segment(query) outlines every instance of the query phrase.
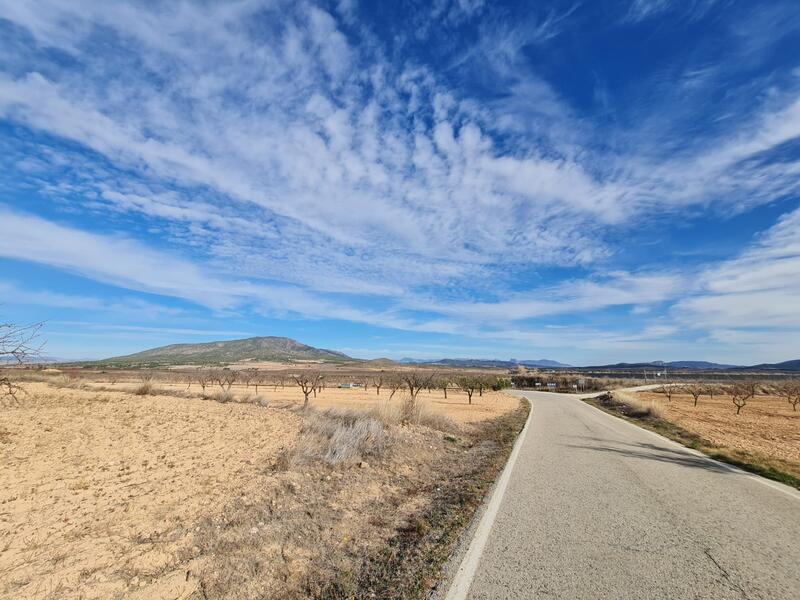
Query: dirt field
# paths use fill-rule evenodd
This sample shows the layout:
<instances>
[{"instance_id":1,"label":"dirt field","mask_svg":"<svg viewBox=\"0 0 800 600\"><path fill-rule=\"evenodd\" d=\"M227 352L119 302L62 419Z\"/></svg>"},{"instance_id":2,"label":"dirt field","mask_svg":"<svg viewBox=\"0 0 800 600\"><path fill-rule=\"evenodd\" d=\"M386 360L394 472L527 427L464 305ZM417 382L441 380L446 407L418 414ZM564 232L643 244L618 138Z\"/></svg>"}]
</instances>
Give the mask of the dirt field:
<instances>
[{"instance_id":1,"label":"dirt field","mask_svg":"<svg viewBox=\"0 0 800 600\"><path fill-rule=\"evenodd\" d=\"M441 481L456 476L488 450L469 442L469 431L481 423L518 408L518 399L488 391L468 405L464 394L421 393L421 397L433 415L447 415L456 423L448 434L432 426L387 424L385 453L360 457L337 464L289 459L295 447L309 436L308 415L296 410L303 398L297 387L259 389L260 399L223 403L199 398L199 390L159 383L169 394L134 396L132 383L53 381L63 387L41 382L26 383L29 395L20 397L19 404L0 411L0 598L269 598L323 595L317 586L386 542L424 507ZM379 405L375 391L327 389L311 402L318 408L347 407L363 410ZM240 397L251 390L234 389ZM454 424L443 418L445 429ZM320 420L317 429L329 426Z\"/></svg>"},{"instance_id":2,"label":"dirt field","mask_svg":"<svg viewBox=\"0 0 800 600\"><path fill-rule=\"evenodd\" d=\"M750 400L738 416L729 396L716 396L712 399L701 395L697 407L693 406L694 399L688 395L673 395L671 402L667 401L664 395L652 392L641 392L635 395L645 400L654 400L662 406L666 419L709 441L714 445L746 455L752 455L767 463L776 462L787 472L800 477L800 411L795 412L785 399L769 396L759 396Z\"/></svg>"}]
</instances>

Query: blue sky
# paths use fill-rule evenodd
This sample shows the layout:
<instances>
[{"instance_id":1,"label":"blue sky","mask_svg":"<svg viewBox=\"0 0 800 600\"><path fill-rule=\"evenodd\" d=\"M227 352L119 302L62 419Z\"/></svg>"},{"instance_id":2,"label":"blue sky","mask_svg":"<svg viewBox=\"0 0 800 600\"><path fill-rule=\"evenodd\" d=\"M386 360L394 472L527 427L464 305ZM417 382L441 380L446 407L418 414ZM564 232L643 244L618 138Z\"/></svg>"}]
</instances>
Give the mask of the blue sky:
<instances>
[{"instance_id":1,"label":"blue sky","mask_svg":"<svg viewBox=\"0 0 800 600\"><path fill-rule=\"evenodd\" d=\"M508 3L459 0L424 2L124 2L0 0L0 318L15 322L45 321L46 353L71 358L109 356L169 343L280 334L361 357L551 358L575 364L636 360L700 359L744 363L800 358L800 12L795 1L673 0Z\"/></svg>"}]
</instances>

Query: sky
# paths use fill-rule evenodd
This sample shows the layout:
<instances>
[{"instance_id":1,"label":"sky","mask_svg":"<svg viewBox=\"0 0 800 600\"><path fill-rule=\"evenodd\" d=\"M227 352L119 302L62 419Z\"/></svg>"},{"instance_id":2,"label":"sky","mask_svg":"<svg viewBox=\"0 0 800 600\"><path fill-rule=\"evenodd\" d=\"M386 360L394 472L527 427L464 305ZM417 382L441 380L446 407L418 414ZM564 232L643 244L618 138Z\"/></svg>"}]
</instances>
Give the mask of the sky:
<instances>
[{"instance_id":1,"label":"sky","mask_svg":"<svg viewBox=\"0 0 800 600\"><path fill-rule=\"evenodd\" d=\"M488 2L480 0L291 2L251 0L216 2L95 2L91 0L0 0L0 322L44 322L45 354L65 358L100 358L168 344L277 334L360 357L551 359L577 365L648 360L701 360L747 364L800 358L800 10L795 0L627 0Z\"/></svg>"}]
</instances>

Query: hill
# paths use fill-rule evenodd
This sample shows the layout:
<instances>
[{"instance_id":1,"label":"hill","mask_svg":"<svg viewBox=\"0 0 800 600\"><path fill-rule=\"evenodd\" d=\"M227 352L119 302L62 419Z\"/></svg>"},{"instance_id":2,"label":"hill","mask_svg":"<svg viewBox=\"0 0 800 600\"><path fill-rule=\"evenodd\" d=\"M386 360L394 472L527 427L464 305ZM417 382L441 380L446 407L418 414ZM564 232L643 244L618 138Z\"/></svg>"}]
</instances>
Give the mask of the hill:
<instances>
[{"instance_id":1,"label":"hill","mask_svg":"<svg viewBox=\"0 0 800 600\"><path fill-rule=\"evenodd\" d=\"M311 360L329 362L346 362L356 360L340 352L312 347L286 337L253 337L248 339L189 344L177 344L159 347L133 354L106 359L95 363L110 365L134 365L212 364L233 363L245 361L265 361L286 362L300 360Z\"/></svg>"},{"instance_id":2,"label":"hill","mask_svg":"<svg viewBox=\"0 0 800 600\"><path fill-rule=\"evenodd\" d=\"M755 365L751 367L747 367L747 369L756 370L768 370L791 371L800 371L800 359L781 362L782 363L766 363Z\"/></svg>"}]
</instances>

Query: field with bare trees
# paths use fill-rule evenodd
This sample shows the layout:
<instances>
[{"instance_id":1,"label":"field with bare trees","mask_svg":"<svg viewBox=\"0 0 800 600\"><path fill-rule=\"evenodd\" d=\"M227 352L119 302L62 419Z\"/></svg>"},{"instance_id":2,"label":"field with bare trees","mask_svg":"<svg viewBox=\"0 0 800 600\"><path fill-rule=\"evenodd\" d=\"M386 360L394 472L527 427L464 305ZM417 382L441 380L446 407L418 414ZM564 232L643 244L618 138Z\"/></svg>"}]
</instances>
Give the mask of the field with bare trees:
<instances>
[{"instance_id":1,"label":"field with bare trees","mask_svg":"<svg viewBox=\"0 0 800 600\"><path fill-rule=\"evenodd\" d=\"M4 370L15 394L3 394L0 421L0 598L203 598L382 597L416 597L437 581L439 565L499 468L528 412L518 399L492 389L504 386L496 376L416 370L340 373L307 367L300 369L152 371L102 371L86 369Z\"/></svg>"}]
</instances>

